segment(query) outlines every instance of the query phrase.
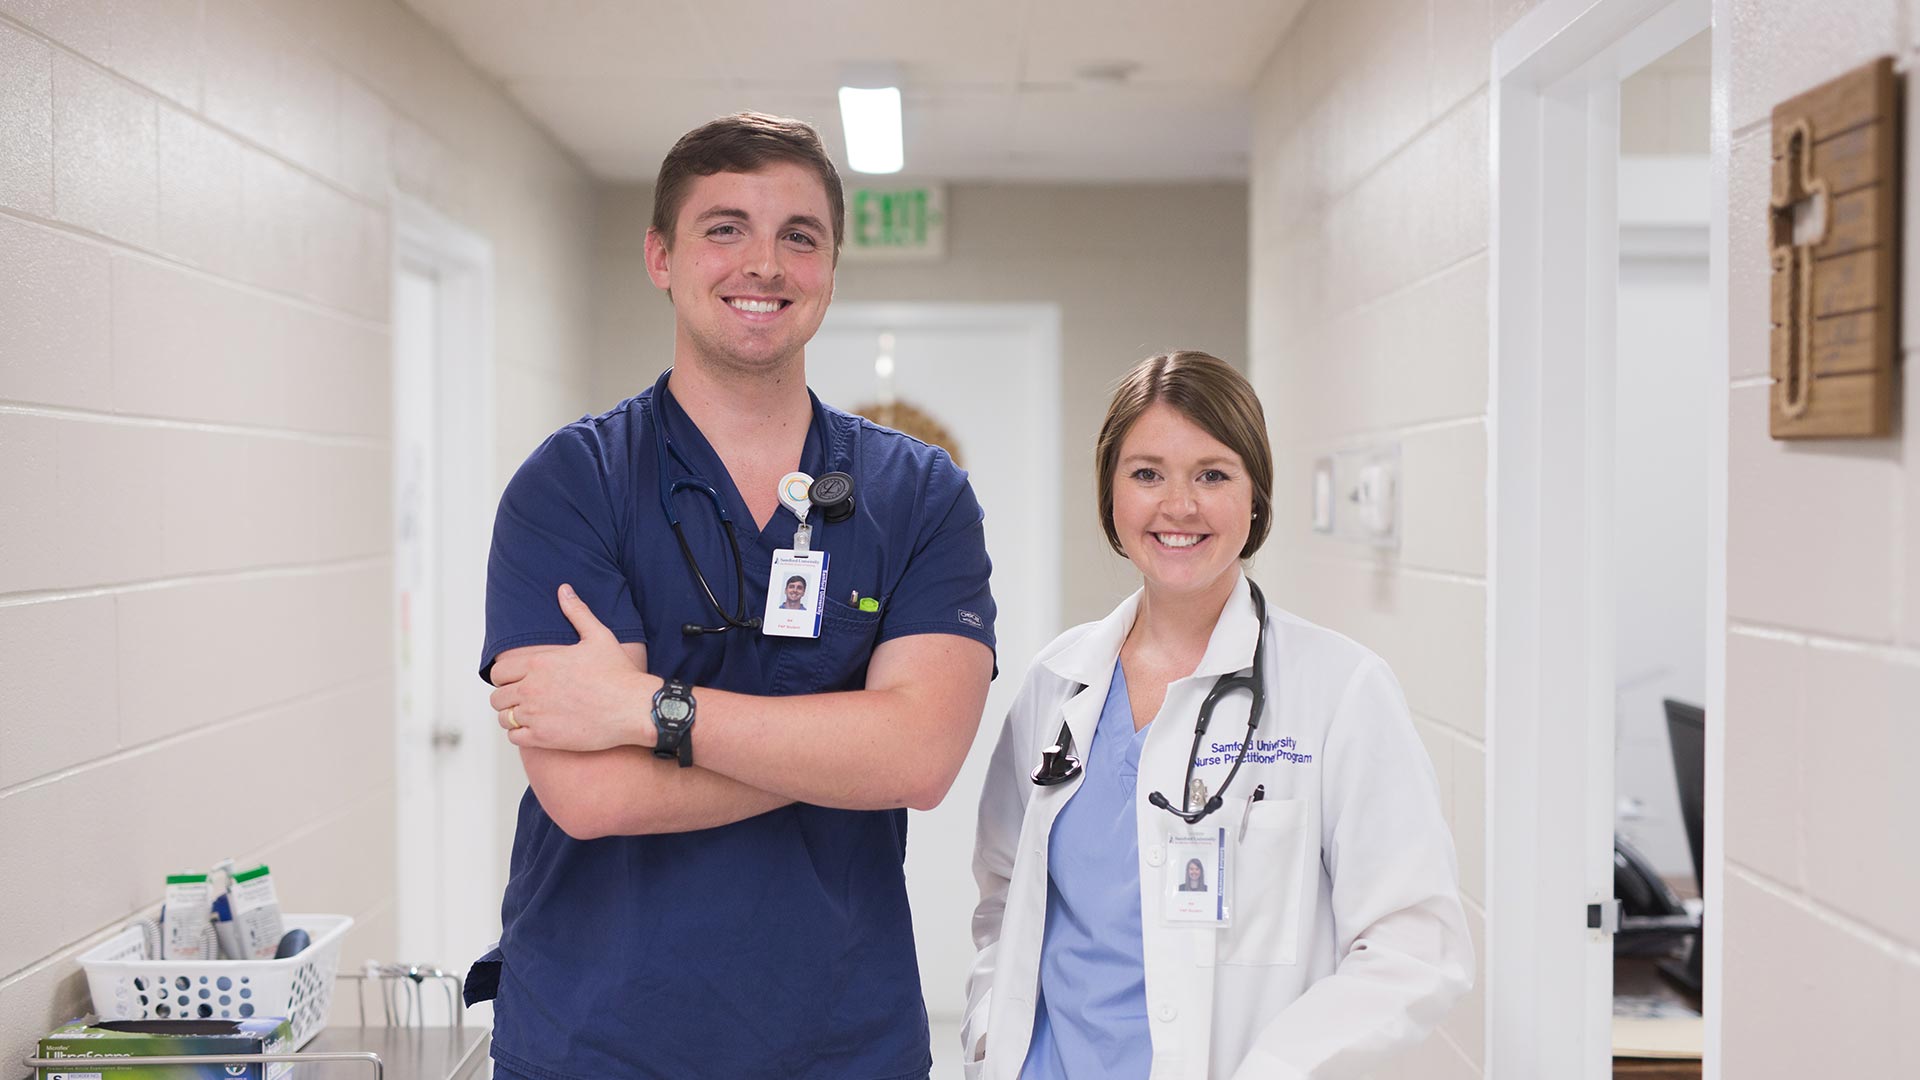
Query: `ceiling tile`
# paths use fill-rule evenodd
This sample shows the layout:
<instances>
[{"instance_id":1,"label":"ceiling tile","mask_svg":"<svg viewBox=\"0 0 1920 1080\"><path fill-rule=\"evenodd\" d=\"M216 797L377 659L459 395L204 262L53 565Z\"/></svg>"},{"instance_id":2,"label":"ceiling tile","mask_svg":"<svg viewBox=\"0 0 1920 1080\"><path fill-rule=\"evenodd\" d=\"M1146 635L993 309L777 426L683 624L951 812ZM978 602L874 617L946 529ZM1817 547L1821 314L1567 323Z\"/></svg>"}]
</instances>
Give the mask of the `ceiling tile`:
<instances>
[{"instance_id":1,"label":"ceiling tile","mask_svg":"<svg viewBox=\"0 0 1920 1080\"><path fill-rule=\"evenodd\" d=\"M1140 65L1131 78L1134 84L1223 84L1247 89L1303 5L1305 0L1195 0L1172 6L1160 0L1035 0L1028 28L1028 50L1021 76L1027 82L1072 82L1082 65L1129 61Z\"/></svg>"},{"instance_id":2,"label":"ceiling tile","mask_svg":"<svg viewBox=\"0 0 1920 1080\"><path fill-rule=\"evenodd\" d=\"M597 163L609 157L647 162L643 176L633 176L630 165L612 179L652 179L664 154L683 133L715 117L745 110L764 111L808 120L820 127L831 152L838 154L837 107L830 96L765 91L747 92L729 80L694 81L632 78L624 80L520 79L508 85L513 95L563 143L580 155L598 173Z\"/></svg>"},{"instance_id":3,"label":"ceiling tile","mask_svg":"<svg viewBox=\"0 0 1920 1080\"><path fill-rule=\"evenodd\" d=\"M706 22L675 0L498 0L405 0L410 6L452 39L469 59L502 82L524 77L616 78L633 75L656 79L724 77L717 42L706 39Z\"/></svg>"},{"instance_id":4,"label":"ceiling tile","mask_svg":"<svg viewBox=\"0 0 1920 1080\"><path fill-rule=\"evenodd\" d=\"M1248 107L1242 95L1227 88L1191 88L1152 90L1130 88L1117 90L1023 91L1019 96L1012 139L1014 159L1048 170L1084 166L1086 178L1136 179L1221 178L1245 176L1249 125Z\"/></svg>"},{"instance_id":5,"label":"ceiling tile","mask_svg":"<svg viewBox=\"0 0 1920 1080\"><path fill-rule=\"evenodd\" d=\"M1178 7L1135 0L979 0L965 4L918 0L839 0L805 7L754 0L722 5L670 0L406 0L602 178L650 181L667 149L683 132L715 116L748 109L797 116L816 124L835 160L845 161L835 93L846 65L890 61L902 68L908 175L957 179L1136 180L1245 177L1249 86L1303 0L1200 0ZM1119 86L1075 77L1086 63L1132 59L1142 66Z\"/></svg>"},{"instance_id":6,"label":"ceiling tile","mask_svg":"<svg viewBox=\"0 0 1920 1080\"><path fill-rule=\"evenodd\" d=\"M730 3L702 5L698 12L716 46L711 59L727 66L730 76L748 80L799 81L837 90L844 65L888 62L900 66L906 87L948 84L1010 87L1017 81L1028 0L970 0L965 4L928 0L860 0L802 5L772 0L734 0Z\"/></svg>"}]
</instances>

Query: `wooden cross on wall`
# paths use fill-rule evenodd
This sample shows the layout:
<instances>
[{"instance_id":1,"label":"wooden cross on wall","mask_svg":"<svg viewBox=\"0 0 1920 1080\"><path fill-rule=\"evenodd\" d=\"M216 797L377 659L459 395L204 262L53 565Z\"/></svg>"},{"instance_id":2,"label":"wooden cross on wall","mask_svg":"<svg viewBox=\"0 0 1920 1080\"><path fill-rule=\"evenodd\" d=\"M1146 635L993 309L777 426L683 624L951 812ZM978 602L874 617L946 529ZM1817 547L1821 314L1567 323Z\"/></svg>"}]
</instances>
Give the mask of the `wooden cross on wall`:
<instances>
[{"instance_id":1,"label":"wooden cross on wall","mask_svg":"<svg viewBox=\"0 0 1920 1080\"><path fill-rule=\"evenodd\" d=\"M1898 349L1899 83L1890 58L1884 58L1778 105L1773 112L1773 172L1769 238L1772 278L1770 431L1775 438L1878 436L1891 432L1894 367Z\"/></svg>"}]
</instances>

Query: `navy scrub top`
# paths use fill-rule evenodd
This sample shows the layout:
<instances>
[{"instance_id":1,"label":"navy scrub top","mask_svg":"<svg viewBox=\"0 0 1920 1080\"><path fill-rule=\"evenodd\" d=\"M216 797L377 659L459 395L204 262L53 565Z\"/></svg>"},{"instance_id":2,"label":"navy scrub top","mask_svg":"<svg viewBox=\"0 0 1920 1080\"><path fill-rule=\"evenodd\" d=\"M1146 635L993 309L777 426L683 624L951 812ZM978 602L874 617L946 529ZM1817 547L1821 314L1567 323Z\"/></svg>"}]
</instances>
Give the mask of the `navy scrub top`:
<instances>
[{"instance_id":1,"label":"navy scrub top","mask_svg":"<svg viewBox=\"0 0 1920 1080\"><path fill-rule=\"evenodd\" d=\"M796 804L720 828L678 834L574 840L553 823L530 789L521 800L496 969L477 965L471 998L498 974L493 1055L507 1071L548 1080L702 1076L876 1080L927 1075L931 1058L903 874L906 811L851 811ZM700 686L763 696L862 689L872 648L886 640L921 633L958 634L993 646L994 615L980 508L963 473L944 451L815 402L800 468L813 475L846 470L855 480L856 514L836 524L812 514L813 548L830 553L819 639L770 638L750 630L686 637L682 624L720 622L689 571L659 505L654 432L665 384L555 433L520 468L501 498L489 564L483 678L500 652L521 646L578 641L555 601L558 584L568 582L621 641L647 643L649 670ZM761 533L712 447L669 396L667 432L677 450L721 495L738 530L750 616L762 612L773 550L791 547L797 519L782 508ZM696 559L720 600L733 611L737 590L726 536L706 496L683 491L674 504ZM862 612L852 600L877 597L878 612ZM669 454L667 478L687 475Z\"/></svg>"}]
</instances>

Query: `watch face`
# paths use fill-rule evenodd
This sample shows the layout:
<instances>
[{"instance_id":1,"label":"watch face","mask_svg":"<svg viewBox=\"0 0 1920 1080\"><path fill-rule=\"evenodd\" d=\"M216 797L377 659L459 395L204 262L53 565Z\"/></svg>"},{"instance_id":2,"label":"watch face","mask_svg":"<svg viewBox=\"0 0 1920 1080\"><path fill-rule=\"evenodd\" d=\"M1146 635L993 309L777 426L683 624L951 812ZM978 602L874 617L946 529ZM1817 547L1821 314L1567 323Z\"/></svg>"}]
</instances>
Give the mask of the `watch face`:
<instances>
[{"instance_id":1,"label":"watch face","mask_svg":"<svg viewBox=\"0 0 1920 1080\"><path fill-rule=\"evenodd\" d=\"M661 720L668 723L679 723L686 720L691 714L692 710L689 702L684 699L676 697L663 697L658 704L658 714Z\"/></svg>"}]
</instances>

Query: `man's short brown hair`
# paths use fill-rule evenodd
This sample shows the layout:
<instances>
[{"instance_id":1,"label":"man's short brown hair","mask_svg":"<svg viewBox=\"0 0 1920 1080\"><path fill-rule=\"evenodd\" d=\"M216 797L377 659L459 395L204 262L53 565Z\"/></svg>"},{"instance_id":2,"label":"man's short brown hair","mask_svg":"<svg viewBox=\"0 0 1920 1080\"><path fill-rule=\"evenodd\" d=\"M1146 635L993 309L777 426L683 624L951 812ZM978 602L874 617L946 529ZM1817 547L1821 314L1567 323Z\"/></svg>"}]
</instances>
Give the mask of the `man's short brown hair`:
<instances>
[{"instance_id":1,"label":"man's short brown hair","mask_svg":"<svg viewBox=\"0 0 1920 1080\"><path fill-rule=\"evenodd\" d=\"M844 240L845 204L841 180L815 129L804 121L752 112L745 112L717 118L684 134L664 158L656 181L652 228L670 249L677 217L693 179L723 172L752 173L780 161L795 164L814 172L824 186L832 218L833 254L836 261Z\"/></svg>"},{"instance_id":2,"label":"man's short brown hair","mask_svg":"<svg viewBox=\"0 0 1920 1080\"><path fill-rule=\"evenodd\" d=\"M1271 528L1273 461L1263 410L1251 385L1240 372L1218 357L1194 350L1178 350L1147 358L1134 367L1117 386L1096 443L1097 494L1099 514L1108 542L1116 553L1126 555L1113 522L1114 481L1121 445L1133 425L1155 402L1164 402L1237 454L1246 468L1253 490L1252 518L1249 536L1238 557L1249 558L1261 547Z\"/></svg>"}]
</instances>

